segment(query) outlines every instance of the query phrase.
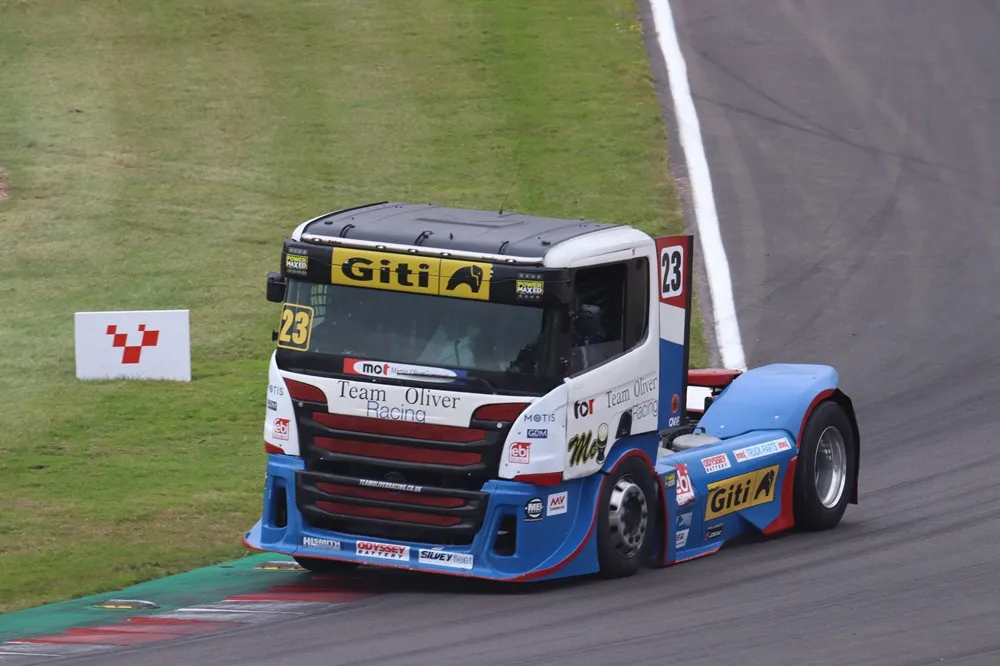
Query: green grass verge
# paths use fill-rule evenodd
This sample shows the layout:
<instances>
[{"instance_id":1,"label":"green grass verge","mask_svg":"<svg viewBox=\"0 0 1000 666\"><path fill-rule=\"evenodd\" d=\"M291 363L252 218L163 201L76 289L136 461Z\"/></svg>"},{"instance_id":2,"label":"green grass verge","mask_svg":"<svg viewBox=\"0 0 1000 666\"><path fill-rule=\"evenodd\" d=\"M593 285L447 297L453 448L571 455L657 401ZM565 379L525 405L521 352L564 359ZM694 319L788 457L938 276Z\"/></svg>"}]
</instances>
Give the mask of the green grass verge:
<instances>
[{"instance_id":1,"label":"green grass verge","mask_svg":"<svg viewBox=\"0 0 1000 666\"><path fill-rule=\"evenodd\" d=\"M328 210L386 198L488 208L499 205L516 172L519 176L506 208L531 213L633 223L653 232L683 229L666 163L665 135L632 0L439 0L275 2L271 0L92 0L0 0L0 186L8 196L0 205L0 397L7 418L0 432L0 612L106 590L241 555L240 536L259 515L264 459L261 438L266 368L277 311L263 299L263 274L277 268L281 240L298 222ZM75 310L190 308L194 378L191 384L75 381L72 324ZM693 363L705 360L701 323L695 319Z\"/></svg>"}]
</instances>

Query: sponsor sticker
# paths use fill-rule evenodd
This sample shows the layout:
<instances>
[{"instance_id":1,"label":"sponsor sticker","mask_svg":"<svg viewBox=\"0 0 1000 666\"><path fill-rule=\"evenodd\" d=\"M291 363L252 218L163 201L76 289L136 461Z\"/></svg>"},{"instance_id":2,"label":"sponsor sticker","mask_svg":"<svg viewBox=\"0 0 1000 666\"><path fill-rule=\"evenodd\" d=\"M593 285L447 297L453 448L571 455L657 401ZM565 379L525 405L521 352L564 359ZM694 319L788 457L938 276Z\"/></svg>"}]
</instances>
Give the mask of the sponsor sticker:
<instances>
[{"instance_id":1,"label":"sponsor sticker","mask_svg":"<svg viewBox=\"0 0 1000 666\"><path fill-rule=\"evenodd\" d=\"M298 275L305 275L308 271L308 256L304 254L298 254L288 253L286 256L286 263L285 261L286 272Z\"/></svg>"},{"instance_id":2,"label":"sponsor sticker","mask_svg":"<svg viewBox=\"0 0 1000 666\"><path fill-rule=\"evenodd\" d=\"M460 569L470 570L473 568L474 558L471 554L447 552L436 549L419 549L418 554L418 561L421 563Z\"/></svg>"},{"instance_id":3,"label":"sponsor sticker","mask_svg":"<svg viewBox=\"0 0 1000 666\"><path fill-rule=\"evenodd\" d=\"M706 530L706 540L709 540L717 538L721 536L723 532L724 528L724 523L719 523L714 525L709 526Z\"/></svg>"},{"instance_id":4,"label":"sponsor sticker","mask_svg":"<svg viewBox=\"0 0 1000 666\"><path fill-rule=\"evenodd\" d=\"M705 520L716 518L749 508L771 502L774 498L779 465L774 465L769 467L720 480L709 484L706 506Z\"/></svg>"},{"instance_id":5,"label":"sponsor sticker","mask_svg":"<svg viewBox=\"0 0 1000 666\"><path fill-rule=\"evenodd\" d=\"M422 387L409 387L404 390L401 401L398 397L390 402L390 396L386 389L376 385L355 383L347 380L336 380L333 394L341 399L354 401L363 405L365 417L387 420L423 423L427 422L427 408L444 409L457 409L463 396L459 394L442 392Z\"/></svg>"},{"instance_id":6,"label":"sponsor sticker","mask_svg":"<svg viewBox=\"0 0 1000 666\"><path fill-rule=\"evenodd\" d=\"M565 514L568 508L568 491L564 491L559 493L553 494L548 496L546 512L546 516L551 516Z\"/></svg>"},{"instance_id":7,"label":"sponsor sticker","mask_svg":"<svg viewBox=\"0 0 1000 666\"><path fill-rule=\"evenodd\" d=\"M338 551L342 550L342 543L337 540L333 540L308 536L303 536L301 542L302 546L320 549Z\"/></svg>"},{"instance_id":8,"label":"sponsor sticker","mask_svg":"<svg viewBox=\"0 0 1000 666\"><path fill-rule=\"evenodd\" d=\"M676 548L682 548L686 546L686 544L689 532L689 529L684 529L676 532L675 543Z\"/></svg>"},{"instance_id":9,"label":"sponsor sticker","mask_svg":"<svg viewBox=\"0 0 1000 666\"><path fill-rule=\"evenodd\" d=\"M406 546L369 541L358 541L356 544L356 550L357 556L397 561L409 561L410 546Z\"/></svg>"},{"instance_id":10,"label":"sponsor sticker","mask_svg":"<svg viewBox=\"0 0 1000 666\"><path fill-rule=\"evenodd\" d=\"M548 429L528 429L526 435L530 439L548 439Z\"/></svg>"},{"instance_id":11,"label":"sponsor sticker","mask_svg":"<svg viewBox=\"0 0 1000 666\"><path fill-rule=\"evenodd\" d=\"M277 409L277 405L276 401L269 399L267 401L267 409L272 411L276 411Z\"/></svg>"},{"instance_id":12,"label":"sponsor sticker","mask_svg":"<svg viewBox=\"0 0 1000 666\"><path fill-rule=\"evenodd\" d=\"M707 474L709 474L725 470L731 467L728 457L724 452L701 459L701 462Z\"/></svg>"},{"instance_id":13,"label":"sponsor sticker","mask_svg":"<svg viewBox=\"0 0 1000 666\"><path fill-rule=\"evenodd\" d=\"M740 463L755 459L764 457L784 451L790 450L792 447L787 438L782 437L778 439L738 449L733 452L734 458L737 463Z\"/></svg>"},{"instance_id":14,"label":"sponsor sticker","mask_svg":"<svg viewBox=\"0 0 1000 666\"><path fill-rule=\"evenodd\" d=\"M533 498L526 503L525 510L526 521L531 522L541 520L544 506L543 501L539 498Z\"/></svg>"},{"instance_id":15,"label":"sponsor sticker","mask_svg":"<svg viewBox=\"0 0 1000 666\"><path fill-rule=\"evenodd\" d=\"M509 452L509 462L512 464L528 464L530 461L530 443L524 442L515 442L511 444Z\"/></svg>"},{"instance_id":16,"label":"sponsor sticker","mask_svg":"<svg viewBox=\"0 0 1000 666\"><path fill-rule=\"evenodd\" d=\"M367 479L358 479L358 485L362 487L368 487L392 491L401 492L421 493L423 490L423 486L384 481Z\"/></svg>"},{"instance_id":17,"label":"sponsor sticker","mask_svg":"<svg viewBox=\"0 0 1000 666\"><path fill-rule=\"evenodd\" d=\"M333 249L331 265L331 283L340 285L480 300L489 300L492 264L404 254L388 253L340 247Z\"/></svg>"},{"instance_id":18,"label":"sponsor sticker","mask_svg":"<svg viewBox=\"0 0 1000 666\"><path fill-rule=\"evenodd\" d=\"M268 393L272 395L283 396L284 394L284 387L277 385L269 384L268 389Z\"/></svg>"},{"instance_id":19,"label":"sponsor sticker","mask_svg":"<svg viewBox=\"0 0 1000 666\"><path fill-rule=\"evenodd\" d=\"M688 512L689 513L679 514L677 520L677 527L690 527L692 523L692 513Z\"/></svg>"},{"instance_id":20,"label":"sponsor sticker","mask_svg":"<svg viewBox=\"0 0 1000 666\"><path fill-rule=\"evenodd\" d=\"M517 279L515 285L516 295L519 299L528 300L540 300L544 293L544 282L540 280Z\"/></svg>"},{"instance_id":21,"label":"sponsor sticker","mask_svg":"<svg viewBox=\"0 0 1000 666\"><path fill-rule=\"evenodd\" d=\"M404 379L410 378L453 380L457 378L467 376L467 372L436 367L362 360L351 358L344 358L343 368L344 374L377 377L397 378Z\"/></svg>"},{"instance_id":22,"label":"sponsor sticker","mask_svg":"<svg viewBox=\"0 0 1000 666\"><path fill-rule=\"evenodd\" d=\"M275 440L288 440L290 432L290 420L286 418L275 418L272 432Z\"/></svg>"},{"instance_id":23,"label":"sponsor sticker","mask_svg":"<svg viewBox=\"0 0 1000 666\"><path fill-rule=\"evenodd\" d=\"M594 413L595 405L595 398L591 398L587 400L577 401L574 402L573 410L574 418L577 419L584 418Z\"/></svg>"},{"instance_id":24,"label":"sponsor sticker","mask_svg":"<svg viewBox=\"0 0 1000 666\"><path fill-rule=\"evenodd\" d=\"M597 435L595 439L593 429L573 436L568 443L569 463L570 467L588 463L591 459L596 459L596 463L604 463L609 431L607 423L601 423L597 431Z\"/></svg>"},{"instance_id":25,"label":"sponsor sticker","mask_svg":"<svg viewBox=\"0 0 1000 666\"><path fill-rule=\"evenodd\" d=\"M672 488L676 486L676 471L669 471L664 477L664 486L667 488Z\"/></svg>"},{"instance_id":26,"label":"sponsor sticker","mask_svg":"<svg viewBox=\"0 0 1000 666\"><path fill-rule=\"evenodd\" d=\"M528 422L539 423L554 423L556 420L554 414L535 413L533 414L524 414L522 419Z\"/></svg>"},{"instance_id":27,"label":"sponsor sticker","mask_svg":"<svg viewBox=\"0 0 1000 666\"><path fill-rule=\"evenodd\" d=\"M694 502L695 496L690 478L687 469L686 464L680 462L676 467L678 477L677 486L677 502L679 506L684 506Z\"/></svg>"}]
</instances>

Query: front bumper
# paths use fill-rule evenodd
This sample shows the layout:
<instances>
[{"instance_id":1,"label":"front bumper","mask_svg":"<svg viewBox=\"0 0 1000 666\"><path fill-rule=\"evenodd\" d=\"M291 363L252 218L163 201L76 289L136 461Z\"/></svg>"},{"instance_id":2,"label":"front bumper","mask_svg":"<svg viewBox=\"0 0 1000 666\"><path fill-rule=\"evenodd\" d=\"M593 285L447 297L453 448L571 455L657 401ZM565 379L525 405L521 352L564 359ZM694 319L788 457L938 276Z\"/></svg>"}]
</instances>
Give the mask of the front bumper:
<instances>
[{"instance_id":1,"label":"front bumper","mask_svg":"<svg viewBox=\"0 0 1000 666\"><path fill-rule=\"evenodd\" d=\"M486 504L479 529L466 546L446 546L374 536L362 536L308 526L299 509L296 494L296 473L305 469L303 458L269 454L262 518L244 537L244 544L251 549L295 556L356 562L362 564L506 581L536 581L598 572L598 564L594 530L596 519L596 502L604 475L598 474L549 487L510 481L490 480L480 488L486 496ZM526 506L535 498L542 503L541 517L534 519L528 516Z\"/></svg>"}]
</instances>

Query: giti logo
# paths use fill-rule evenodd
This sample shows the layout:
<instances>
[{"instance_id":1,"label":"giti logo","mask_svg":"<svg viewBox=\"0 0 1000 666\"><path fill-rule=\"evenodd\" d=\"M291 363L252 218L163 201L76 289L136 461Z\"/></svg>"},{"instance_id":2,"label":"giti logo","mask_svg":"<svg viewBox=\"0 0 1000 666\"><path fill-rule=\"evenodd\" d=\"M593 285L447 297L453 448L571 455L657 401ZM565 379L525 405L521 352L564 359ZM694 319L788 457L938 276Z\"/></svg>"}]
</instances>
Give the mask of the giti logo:
<instances>
[{"instance_id":1,"label":"giti logo","mask_svg":"<svg viewBox=\"0 0 1000 666\"><path fill-rule=\"evenodd\" d=\"M333 284L436 295L442 295L468 299L489 300L491 264L400 254L394 254L344 248L333 248L331 279Z\"/></svg>"},{"instance_id":2,"label":"giti logo","mask_svg":"<svg viewBox=\"0 0 1000 666\"><path fill-rule=\"evenodd\" d=\"M772 501L775 496L775 488L779 465L775 465L760 470L710 483L708 489L705 518L708 520Z\"/></svg>"}]
</instances>

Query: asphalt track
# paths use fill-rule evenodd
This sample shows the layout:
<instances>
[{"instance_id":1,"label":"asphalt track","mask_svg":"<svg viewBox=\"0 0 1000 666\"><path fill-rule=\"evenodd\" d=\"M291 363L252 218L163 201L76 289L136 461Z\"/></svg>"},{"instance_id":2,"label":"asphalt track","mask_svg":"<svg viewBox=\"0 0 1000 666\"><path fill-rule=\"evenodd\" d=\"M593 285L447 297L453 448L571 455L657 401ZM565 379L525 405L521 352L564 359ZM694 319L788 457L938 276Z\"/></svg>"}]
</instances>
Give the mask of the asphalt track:
<instances>
[{"instance_id":1,"label":"asphalt track","mask_svg":"<svg viewBox=\"0 0 1000 666\"><path fill-rule=\"evenodd\" d=\"M680 0L673 3L708 153L749 366L781 360L835 364L859 411L863 440L861 502L832 533L788 536L724 549L718 555L616 582L589 581L509 591L447 579L403 577L398 592L336 612L267 627L151 648L100 655L93 664L379 664L716 664L1000 664L1000 440L997 436L1000 359L996 333L999 324L1000 162L1000 10L995 2L830 0L824 2Z\"/></svg>"}]
</instances>

